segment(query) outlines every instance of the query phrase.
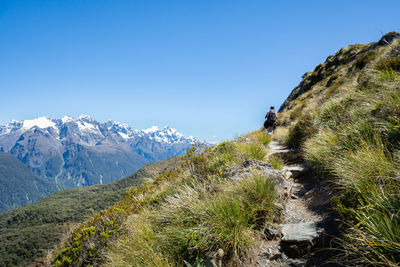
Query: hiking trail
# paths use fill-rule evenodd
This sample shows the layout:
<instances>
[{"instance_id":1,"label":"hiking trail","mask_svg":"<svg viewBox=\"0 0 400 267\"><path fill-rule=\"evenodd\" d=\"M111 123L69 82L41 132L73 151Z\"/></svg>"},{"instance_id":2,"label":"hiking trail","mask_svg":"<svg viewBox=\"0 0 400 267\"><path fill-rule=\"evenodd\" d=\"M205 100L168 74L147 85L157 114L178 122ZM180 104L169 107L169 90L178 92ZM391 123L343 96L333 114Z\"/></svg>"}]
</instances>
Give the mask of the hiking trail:
<instances>
[{"instance_id":1,"label":"hiking trail","mask_svg":"<svg viewBox=\"0 0 400 267\"><path fill-rule=\"evenodd\" d=\"M268 222L263 233L265 237L261 242L254 261L250 265L259 267L264 266L319 266L327 258L327 253L318 249L327 246L332 235L334 220L329 204L332 196L332 192L327 182L320 181L314 177L312 172L305 162L302 161L299 151L286 148L273 140L269 145L269 151L268 156L275 156L281 158L285 163L285 167L281 170L285 180L276 188L280 196L280 201L277 205L281 213L281 220L277 223L272 224Z\"/></svg>"}]
</instances>

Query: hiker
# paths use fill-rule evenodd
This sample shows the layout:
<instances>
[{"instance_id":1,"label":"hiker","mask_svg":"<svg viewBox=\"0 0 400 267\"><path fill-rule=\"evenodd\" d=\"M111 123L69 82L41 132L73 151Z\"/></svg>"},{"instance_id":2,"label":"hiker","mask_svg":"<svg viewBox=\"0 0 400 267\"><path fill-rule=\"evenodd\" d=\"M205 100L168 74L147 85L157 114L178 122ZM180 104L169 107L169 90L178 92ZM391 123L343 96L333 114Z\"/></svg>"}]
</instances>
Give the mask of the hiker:
<instances>
[{"instance_id":1,"label":"hiker","mask_svg":"<svg viewBox=\"0 0 400 267\"><path fill-rule=\"evenodd\" d=\"M264 127L268 132L269 133L273 133L273 131L276 127L276 125L277 115L276 115L274 106L271 106L269 111L267 113L265 117Z\"/></svg>"}]
</instances>

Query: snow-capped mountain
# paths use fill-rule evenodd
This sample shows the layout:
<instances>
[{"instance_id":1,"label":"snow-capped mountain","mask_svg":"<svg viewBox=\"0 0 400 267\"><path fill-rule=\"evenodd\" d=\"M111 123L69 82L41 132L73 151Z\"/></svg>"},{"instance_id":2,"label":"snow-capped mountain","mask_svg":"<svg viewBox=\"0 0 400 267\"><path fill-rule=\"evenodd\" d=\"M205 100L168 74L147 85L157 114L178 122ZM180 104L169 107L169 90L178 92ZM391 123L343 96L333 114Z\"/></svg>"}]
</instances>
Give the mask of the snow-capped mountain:
<instances>
[{"instance_id":1,"label":"snow-capped mountain","mask_svg":"<svg viewBox=\"0 0 400 267\"><path fill-rule=\"evenodd\" d=\"M75 119L65 115L61 120L48 117L40 117L32 120L14 121L0 127L0 151L11 153L33 171L39 175L66 188L105 183L122 178L134 172L146 164L154 161L163 160L172 156L183 154L187 149L200 142L194 137L186 137L170 127L159 128L155 126L144 130L136 130L125 124L110 120L100 123L88 116L83 115Z\"/></svg>"}]
</instances>

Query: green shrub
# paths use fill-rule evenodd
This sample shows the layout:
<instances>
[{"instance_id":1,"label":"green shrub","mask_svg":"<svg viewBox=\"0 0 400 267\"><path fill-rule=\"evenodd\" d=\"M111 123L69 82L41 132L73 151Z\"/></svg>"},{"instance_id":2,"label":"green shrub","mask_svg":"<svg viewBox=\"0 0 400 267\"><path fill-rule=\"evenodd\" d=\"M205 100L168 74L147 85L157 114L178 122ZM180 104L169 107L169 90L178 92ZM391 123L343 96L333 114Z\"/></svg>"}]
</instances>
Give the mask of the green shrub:
<instances>
[{"instance_id":1,"label":"green shrub","mask_svg":"<svg viewBox=\"0 0 400 267\"><path fill-rule=\"evenodd\" d=\"M104 261L102 254L102 251L110 241L115 239L120 233L120 226L123 220L125 212L118 208L113 207L102 212L84 225L82 225L74 231L65 243L63 247L56 255L52 261L52 265L57 267L62 266L67 266L76 265L80 266L89 264L96 265Z\"/></svg>"}]
</instances>

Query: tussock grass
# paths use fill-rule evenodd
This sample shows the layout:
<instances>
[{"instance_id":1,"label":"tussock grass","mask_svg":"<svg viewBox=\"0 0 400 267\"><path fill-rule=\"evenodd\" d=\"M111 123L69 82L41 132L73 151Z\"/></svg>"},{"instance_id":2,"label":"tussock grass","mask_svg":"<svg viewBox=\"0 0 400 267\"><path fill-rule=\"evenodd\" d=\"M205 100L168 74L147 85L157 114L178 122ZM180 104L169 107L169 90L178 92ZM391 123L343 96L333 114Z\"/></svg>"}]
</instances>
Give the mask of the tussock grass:
<instances>
[{"instance_id":1,"label":"tussock grass","mask_svg":"<svg viewBox=\"0 0 400 267\"><path fill-rule=\"evenodd\" d=\"M378 70L378 74L380 79L383 80L388 80L392 81L396 80L396 79L399 75L400 74L392 69L384 69L382 70Z\"/></svg>"},{"instance_id":2,"label":"tussock grass","mask_svg":"<svg viewBox=\"0 0 400 267\"><path fill-rule=\"evenodd\" d=\"M312 138L305 141L303 146L304 154L305 159L311 164L314 170L321 174L326 174L332 171L331 159L336 157L335 154L339 141L338 137L333 131L325 130L321 131Z\"/></svg>"},{"instance_id":3,"label":"tussock grass","mask_svg":"<svg viewBox=\"0 0 400 267\"><path fill-rule=\"evenodd\" d=\"M109 261L111 261L112 266L127 266L128 262L130 266L148 266L167 267L172 265L169 262L160 252L155 233L149 221L146 212L140 216L136 215L130 216L125 224L126 228L130 230L127 237L120 240L110 248L111 252L109 252L108 257Z\"/></svg>"},{"instance_id":4,"label":"tussock grass","mask_svg":"<svg viewBox=\"0 0 400 267\"><path fill-rule=\"evenodd\" d=\"M268 160L268 161L272 166L272 168L278 170L282 170L282 169L284 165L284 163L282 159L276 156L270 156Z\"/></svg>"},{"instance_id":5,"label":"tussock grass","mask_svg":"<svg viewBox=\"0 0 400 267\"><path fill-rule=\"evenodd\" d=\"M289 129L284 127L278 127L274 132L273 137L272 135L273 140L274 140L281 144L285 144L288 135Z\"/></svg>"},{"instance_id":6,"label":"tussock grass","mask_svg":"<svg viewBox=\"0 0 400 267\"><path fill-rule=\"evenodd\" d=\"M241 258L245 257L253 243L255 233L253 229L261 217L265 219L268 215L272 216L274 208L274 202L276 195L273 182L268 178L259 173L254 173L254 175L235 184L228 180L215 192L211 192L205 183L197 182L182 185L175 194L166 198L159 208L152 210L148 210L132 217L127 223L131 232L128 237L119 242L109 253L110 264L118 266L182 266L184 262L192 263L201 262L208 253L221 248L225 251L225 261L240 261Z\"/></svg>"},{"instance_id":7,"label":"tussock grass","mask_svg":"<svg viewBox=\"0 0 400 267\"><path fill-rule=\"evenodd\" d=\"M394 81L400 74L400 57L394 57L396 58L391 58L383 60L376 65L376 69L378 73L379 78L382 80L387 80Z\"/></svg>"},{"instance_id":8,"label":"tussock grass","mask_svg":"<svg viewBox=\"0 0 400 267\"><path fill-rule=\"evenodd\" d=\"M350 263L356 265L393 266L397 266L400 259L400 214L399 216L400 201L398 195L400 192L393 193L389 193L375 186L371 183L369 188L364 188L365 192L361 194L362 204L361 208L350 210L352 216L357 223L349 223L349 229L345 236L339 240L343 247L340 256Z\"/></svg>"},{"instance_id":9,"label":"tussock grass","mask_svg":"<svg viewBox=\"0 0 400 267\"><path fill-rule=\"evenodd\" d=\"M341 245L341 253L336 260L355 265L396 266L400 261L400 229L399 225L400 219L399 207L400 199L400 186L399 182L400 166L399 156L400 144L400 95L398 88L397 76L399 70L397 64L399 62L397 58L393 60L386 60L375 66L377 72L366 75L360 83L363 87L356 92L349 92L347 96L329 104L317 111L316 115L308 123L309 127L303 127L307 123L296 124L289 129L288 140L289 146L302 148L306 159L312 165L315 170L336 184L341 193L332 199L332 204L342 217L344 236L338 241ZM315 130L306 131L311 128Z\"/></svg>"},{"instance_id":10,"label":"tussock grass","mask_svg":"<svg viewBox=\"0 0 400 267\"><path fill-rule=\"evenodd\" d=\"M153 183L130 188L126 193L124 199L115 205L126 210L126 220L118 223L117 231L124 230L123 236L109 248L106 255L107 263L113 266L184 266L201 265L208 254L221 248L225 251L224 262L228 264L239 263L245 259L254 243L256 232L263 222L276 216L274 202L277 195L272 181L260 173L256 172L251 176L235 182L229 176L229 172L232 167L237 168L243 161L251 159L264 160L266 153L266 146L270 141L270 137L260 131L231 142L225 142L213 147L195 147L189 150L182 160L183 164L177 169L165 172L155 178ZM79 256L79 260L88 258ZM77 263L74 259L71 264Z\"/></svg>"},{"instance_id":11,"label":"tussock grass","mask_svg":"<svg viewBox=\"0 0 400 267\"><path fill-rule=\"evenodd\" d=\"M395 182L399 169L399 165L391 156L389 152L385 149L380 140L375 140L373 145L367 144L364 142L352 151L332 162L332 167L338 177L346 177L340 181L347 187L359 187L359 190L363 191L362 184L368 184L370 180L378 184L385 184Z\"/></svg>"},{"instance_id":12,"label":"tussock grass","mask_svg":"<svg viewBox=\"0 0 400 267\"><path fill-rule=\"evenodd\" d=\"M247 159L251 159L264 160L266 153L265 147L261 144L259 143L253 142L244 146L244 154Z\"/></svg>"},{"instance_id":13,"label":"tussock grass","mask_svg":"<svg viewBox=\"0 0 400 267\"><path fill-rule=\"evenodd\" d=\"M300 148L303 142L315 132L315 128L313 122L313 117L309 114L300 118L294 125L289 128L288 135L286 136L285 145L290 148Z\"/></svg>"},{"instance_id":14,"label":"tussock grass","mask_svg":"<svg viewBox=\"0 0 400 267\"><path fill-rule=\"evenodd\" d=\"M258 132L257 137L258 141L259 141L265 146L267 146L271 141L271 136L266 133L265 131L260 131L262 132Z\"/></svg>"},{"instance_id":15,"label":"tussock grass","mask_svg":"<svg viewBox=\"0 0 400 267\"><path fill-rule=\"evenodd\" d=\"M376 69L379 70L386 70L390 69L397 72L400 72L400 57L394 57L386 59L385 59L381 61L376 65Z\"/></svg>"}]
</instances>

